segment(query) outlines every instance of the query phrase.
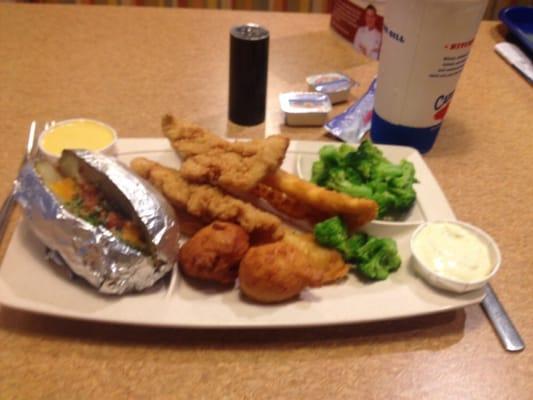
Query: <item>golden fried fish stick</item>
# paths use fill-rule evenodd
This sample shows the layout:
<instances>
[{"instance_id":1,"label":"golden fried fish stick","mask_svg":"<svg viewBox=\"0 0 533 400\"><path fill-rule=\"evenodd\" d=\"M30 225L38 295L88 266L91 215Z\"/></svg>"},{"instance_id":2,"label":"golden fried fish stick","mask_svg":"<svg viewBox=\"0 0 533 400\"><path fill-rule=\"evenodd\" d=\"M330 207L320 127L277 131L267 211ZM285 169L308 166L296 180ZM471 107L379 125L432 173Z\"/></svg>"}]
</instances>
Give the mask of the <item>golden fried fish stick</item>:
<instances>
[{"instance_id":1,"label":"golden fried fish stick","mask_svg":"<svg viewBox=\"0 0 533 400\"><path fill-rule=\"evenodd\" d=\"M262 183L259 183L256 187L252 189L251 194L266 201L274 208L291 218L300 219L305 219L318 213L314 210L289 196L287 194Z\"/></svg>"},{"instance_id":2,"label":"golden fried fish stick","mask_svg":"<svg viewBox=\"0 0 533 400\"><path fill-rule=\"evenodd\" d=\"M319 244L315 242L313 234L306 234L287 230L282 241L292 245L300 250L308 261L311 269L317 272L321 277L320 284L322 285L334 282L346 277L348 273L349 268L338 251L320 246Z\"/></svg>"},{"instance_id":3,"label":"golden fried fish stick","mask_svg":"<svg viewBox=\"0 0 533 400\"><path fill-rule=\"evenodd\" d=\"M294 175L278 169L274 174L270 175L261 182L281 191L293 198L300 201L305 204L317 209L333 215L344 214L350 219L352 227L361 226L369 222L375 218L378 210L378 206L376 202L372 200L360 198L355 198L345 194L332 191L303 180Z\"/></svg>"},{"instance_id":4,"label":"golden fried fish stick","mask_svg":"<svg viewBox=\"0 0 533 400\"><path fill-rule=\"evenodd\" d=\"M278 240L284 235L280 220L276 216L260 210L249 204L225 194L217 188L208 185L194 184L187 182L180 174L178 170L166 167L145 158L136 158L130 164L133 171L150 182L163 193L172 205L208 222L219 220L238 224L246 231L251 234L258 234L262 238L266 237L271 240Z\"/></svg>"},{"instance_id":5,"label":"golden fried fish stick","mask_svg":"<svg viewBox=\"0 0 533 400\"><path fill-rule=\"evenodd\" d=\"M294 246L283 241L251 247L240 262L239 273L239 288L246 296L260 303L276 303L291 299L299 295L301 291L308 287L316 287L321 285L321 272L312 269L304 253Z\"/></svg>"}]
</instances>

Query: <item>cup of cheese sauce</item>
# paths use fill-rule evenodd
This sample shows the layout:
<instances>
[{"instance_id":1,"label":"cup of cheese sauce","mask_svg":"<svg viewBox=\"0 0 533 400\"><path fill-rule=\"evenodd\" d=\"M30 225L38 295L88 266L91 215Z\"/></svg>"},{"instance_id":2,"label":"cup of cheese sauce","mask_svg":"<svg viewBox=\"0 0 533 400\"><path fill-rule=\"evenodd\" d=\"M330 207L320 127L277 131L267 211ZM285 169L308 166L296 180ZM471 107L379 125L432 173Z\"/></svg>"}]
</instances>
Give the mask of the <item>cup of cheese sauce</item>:
<instances>
[{"instance_id":1,"label":"cup of cheese sauce","mask_svg":"<svg viewBox=\"0 0 533 400\"><path fill-rule=\"evenodd\" d=\"M54 161L58 159L64 149L83 149L112 155L117 138L117 133L113 128L102 122L90 119L79 118L62 121L55 124L53 126L42 132L39 138L39 150L46 156Z\"/></svg>"}]
</instances>

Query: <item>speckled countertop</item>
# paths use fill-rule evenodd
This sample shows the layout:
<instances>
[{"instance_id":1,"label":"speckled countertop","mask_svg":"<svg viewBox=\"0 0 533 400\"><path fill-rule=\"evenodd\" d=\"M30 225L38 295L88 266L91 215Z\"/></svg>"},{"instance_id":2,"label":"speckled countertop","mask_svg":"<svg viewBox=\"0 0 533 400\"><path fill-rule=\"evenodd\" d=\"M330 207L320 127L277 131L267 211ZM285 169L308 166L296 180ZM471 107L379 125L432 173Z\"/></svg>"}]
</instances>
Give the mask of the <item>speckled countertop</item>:
<instances>
[{"instance_id":1,"label":"speckled countertop","mask_svg":"<svg viewBox=\"0 0 533 400\"><path fill-rule=\"evenodd\" d=\"M462 310L424 317L360 325L307 329L222 331L158 329L70 321L0 308L0 399L175 399L179 398L436 399L529 399L533 390L533 359L530 348L519 354L505 353L479 305ZM363 84L353 95L358 97L376 72L376 65L356 56L348 45L329 30L329 15L314 15L117 7L3 5L0 9L0 199L7 194L18 167L30 122L87 115L110 123L125 137L158 137L160 116L169 111L199 123L225 136L244 137L286 132L294 138L326 138L320 129L285 128L276 98L281 91L305 89L304 76L320 71L342 70ZM493 51L493 45L503 39L498 23L483 22L437 142L425 159L443 189L458 218L474 223L489 232L501 246L504 263L492 284L528 345L533 342L532 295L533 180L530 167L533 160L533 89ZM234 24L251 21L263 24L271 31L268 110L266 124L245 129L227 123L228 30ZM10 233L21 215L14 214L7 235L0 248L0 256L5 253Z\"/></svg>"}]
</instances>

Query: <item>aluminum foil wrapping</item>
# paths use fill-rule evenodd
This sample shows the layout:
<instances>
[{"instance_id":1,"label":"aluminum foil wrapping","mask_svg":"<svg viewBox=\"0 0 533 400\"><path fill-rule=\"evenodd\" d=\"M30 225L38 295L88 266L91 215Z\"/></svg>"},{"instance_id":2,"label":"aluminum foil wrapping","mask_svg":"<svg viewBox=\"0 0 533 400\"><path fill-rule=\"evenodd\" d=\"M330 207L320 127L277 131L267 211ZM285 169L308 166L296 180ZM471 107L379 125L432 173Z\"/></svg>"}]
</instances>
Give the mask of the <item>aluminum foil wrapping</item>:
<instances>
[{"instance_id":1,"label":"aluminum foil wrapping","mask_svg":"<svg viewBox=\"0 0 533 400\"><path fill-rule=\"evenodd\" d=\"M111 187L119 203L127 202L146 229L151 242L152 254L146 255L124 243L103 226L95 226L73 215L62 205L45 185L35 170L33 161L28 162L22 169L16 181L16 197L32 230L47 247L57 252L73 272L87 281L102 293L117 294L142 290L151 286L173 268L178 250L179 229L172 208L152 186L139 178L112 158L99 154L81 150L72 151L100 182L99 186Z\"/></svg>"}]
</instances>

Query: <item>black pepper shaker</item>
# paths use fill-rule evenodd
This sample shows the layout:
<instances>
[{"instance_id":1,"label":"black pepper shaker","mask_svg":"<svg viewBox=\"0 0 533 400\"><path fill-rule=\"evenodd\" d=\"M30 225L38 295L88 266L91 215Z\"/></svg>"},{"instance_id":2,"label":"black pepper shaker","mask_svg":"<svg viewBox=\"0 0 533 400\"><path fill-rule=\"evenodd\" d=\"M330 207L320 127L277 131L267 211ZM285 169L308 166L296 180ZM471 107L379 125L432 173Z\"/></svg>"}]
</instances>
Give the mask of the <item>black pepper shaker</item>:
<instances>
[{"instance_id":1,"label":"black pepper shaker","mask_svg":"<svg viewBox=\"0 0 533 400\"><path fill-rule=\"evenodd\" d=\"M265 117L267 83L268 61L269 33L266 29L256 24L251 23L234 27L230 30L230 57L229 98L229 119L236 124L249 126L258 124L264 121Z\"/></svg>"}]
</instances>

